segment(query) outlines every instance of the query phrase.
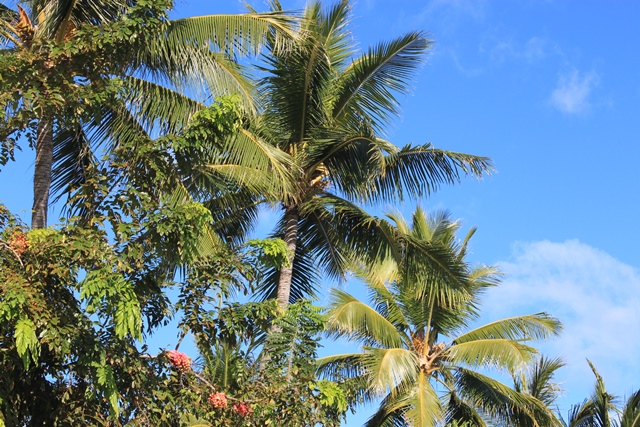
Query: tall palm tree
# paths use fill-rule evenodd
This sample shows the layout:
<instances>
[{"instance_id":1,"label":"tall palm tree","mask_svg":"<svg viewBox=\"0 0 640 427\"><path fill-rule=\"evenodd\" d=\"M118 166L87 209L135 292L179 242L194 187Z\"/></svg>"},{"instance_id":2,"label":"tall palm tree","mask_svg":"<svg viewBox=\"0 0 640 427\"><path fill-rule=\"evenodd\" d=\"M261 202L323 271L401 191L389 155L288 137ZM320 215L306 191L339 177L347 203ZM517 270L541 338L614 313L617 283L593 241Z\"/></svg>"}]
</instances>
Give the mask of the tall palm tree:
<instances>
[{"instance_id":1,"label":"tall palm tree","mask_svg":"<svg viewBox=\"0 0 640 427\"><path fill-rule=\"evenodd\" d=\"M148 34L148 28L130 39L145 41L122 47L122 52L108 52L109 56L117 57L127 52L118 69L91 69L90 74L106 79L121 78L123 88L118 99L102 107L102 111L95 120L76 121L74 125L62 124L54 112L36 114L37 127L32 228L46 227L52 174L55 191L65 191L82 182L85 167L96 160L92 149L105 140L112 142L147 136L156 132L170 132L182 128L195 112L203 108L202 104L183 95L180 91L202 87L208 88L203 94L239 93L251 109L251 86L234 59L239 55L257 52L264 43L266 34L277 33L277 44L290 35L290 18L279 12L262 14L252 13L237 15L210 15L167 22L155 32ZM3 53L26 51L46 58L54 50L73 40L78 29L87 25L103 26L124 19L130 8L138 3L134 0L69 1L25 0L18 3L16 13L2 5L0 27ZM71 73L76 78L86 78L86 64L82 63ZM169 0L155 4L170 7L173 3ZM45 110L36 105L35 111ZM167 18L160 13L159 20Z\"/></svg>"},{"instance_id":2,"label":"tall palm tree","mask_svg":"<svg viewBox=\"0 0 640 427\"><path fill-rule=\"evenodd\" d=\"M418 427L441 425L463 425L486 426L485 416L509 421L515 406L537 420L544 420L544 425L553 425L554 418L549 410L535 397L516 391L477 370L485 368L496 368L512 372L523 367L536 353L536 349L524 344L527 340L544 338L559 333L560 323L545 313L503 319L466 331L470 323L478 318L479 295L488 287L496 285L499 273L495 268L486 266L471 267L465 260L467 242L475 230L470 231L460 244L454 235L460 226L443 213L429 219L421 209L416 209L411 227L398 215L391 215L394 224L389 226L403 251L400 260L391 256L384 262L364 269L361 275L367 284L372 304L368 305L342 290L333 289L328 311L328 330L333 336L344 337L363 344L363 352L330 356L318 360L320 374L347 378L354 386L362 388L361 397L367 400L382 398L379 408L366 423L367 427L408 425ZM453 265L458 274L437 274L436 268L454 272ZM424 262L430 259L439 262Z\"/></svg>"},{"instance_id":3,"label":"tall palm tree","mask_svg":"<svg viewBox=\"0 0 640 427\"><path fill-rule=\"evenodd\" d=\"M284 239L290 253L290 262L278 270L271 270L261 294L267 298L276 297L282 307L311 291L319 276L319 268L333 277L340 277L345 273L349 259L355 251L364 256L367 247L383 235L360 205L397 202L406 196L417 197L425 196L443 184L458 182L463 175L481 176L492 169L490 159L436 149L429 144L399 148L380 137L385 129L398 115L399 106L397 95L406 93L409 81L423 61L432 43L421 32L410 32L389 42L382 42L359 54L349 32L350 3L343 0L325 9L320 2L310 2L303 13L293 47L288 51L270 49L260 68L258 118L242 137L252 143L260 138L288 157L289 161L286 192L258 195L248 205L252 207L260 203L269 203L280 210L281 216L274 234Z\"/></svg>"}]
</instances>

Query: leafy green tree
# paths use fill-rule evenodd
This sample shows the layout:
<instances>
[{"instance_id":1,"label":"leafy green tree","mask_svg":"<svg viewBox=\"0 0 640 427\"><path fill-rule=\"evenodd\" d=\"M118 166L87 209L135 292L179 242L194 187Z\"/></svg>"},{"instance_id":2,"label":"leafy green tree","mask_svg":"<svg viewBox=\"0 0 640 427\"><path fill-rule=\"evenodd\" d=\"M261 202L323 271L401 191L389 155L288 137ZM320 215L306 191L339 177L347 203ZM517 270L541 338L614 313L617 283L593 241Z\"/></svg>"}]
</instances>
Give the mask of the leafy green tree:
<instances>
[{"instance_id":1,"label":"leafy green tree","mask_svg":"<svg viewBox=\"0 0 640 427\"><path fill-rule=\"evenodd\" d=\"M349 32L350 3L345 0L325 9L319 2L312 2L305 9L291 49L279 51L271 40L259 70L258 117L246 125L235 137L234 149L219 154L223 162L227 153L234 153L226 164L227 169L242 166L242 161L264 152L265 145L276 148L267 159L282 173L266 177L269 183L282 180L275 190L244 194L237 208L228 212L228 218L236 218L239 229L249 229L255 219L258 204L267 203L281 211L281 218L273 234L287 242L291 261L278 270L272 269L261 293L264 298L277 298L282 307L312 292L322 270L333 277L341 277L347 269L348 259L365 253L372 238L371 219L359 205L399 201L406 195L417 197L426 195L442 184L456 182L465 174L479 177L492 169L487 158L439 150L428 144L399 148L379 136L397 115L399 107L397 95L406 93L410 80L432 44L421 32L411 32L391 41L378 44L359 55ZM214 185L210 190L213 201L219 190ZM218 171L225 165L213 164L212 169Z\"/></svg>"},{"instance_id":2,"label":"leafy green tree","mask_svg":"<svg viewBox=\"0 0 640 427\"><path fill-rule=\"evenodd\" d=\"M152 1L117 0L66 2L43 0L26 0L19 3L15 12L3 5L0 9L0 40L3 46L0 68L3 95L0 102L5 112L0 128L0 165L12 159L20 135L25 134L36 150L32 228L45 228L52 175L54 191L70 191L85 180L84 171L95 162L94 149L106 140L111 143L143 137L158 131L165 132L180 128L202 105L179 93L181 89L204 85L214 93L237 92L249 99L251 92L249 83L233 59L234 55L257 52L266 33L287 34L290 19L281 14L212 15L168 22L166 11L172 7L172 0Z\"/></svg>"},{"instance_id":3,"label":"leafy green tree","mask_svg":"<svg viewBox=\"0 0 640 427\"><path fill-rule=\"evenodd\" d=\"M484 368L496 368L512 372L523 367L536 353L535 349L525 344L527 340L545 338L558 333L560 326L558 321L543 313L498 320L471 330L464 331L478 316L479 295L488 287L496 285L498 272L495 268L484 266L471 267L465 260L467 245L473 229L460 244L454 235L460 226L443 213L428 219L422 210L417 209L410 227L399 215L391 215L395 225L388 224L386 228L402 248L400 259L391 256L375 266L363 266L361 276L365 279L373 305L368 305L342 290L334 289L327 314L327 329L333 336L344 337L363 344L363 352L325 357L319 360L320 372L330 376L347 376L361 391L359 398L366 400L382 398L379 409L367 422L367 426L383 426L486 425L485 416L508 421L515 406L545 425L553 425L554 418L549 409L531 395L520 393L478 371Z\"/></svg>"},{"instance_id":4,"label":"leafy green tree","mask_svg":"<svg viewBox=\"0 0 640 427\"><path fill-rule=\"evenodd\" d=\"M226 292L251 279L251 268L243 258L212 239L202 238L212 220L211 213L199 203L170 203L156 196L155 191L166 192L173 182L168 178L166 153L151 143L148 147L138 143L138 151L114 150L108 159L110 167L88 175L86 186L93 189L92 197L84 200L98 205L89 207L91 218L73 218L58 228L28 229L4 208L0 209L0 370L0 419L7 425L127 424L166 391L167 368L155 358L147 357L142 340L167 321L173 309L164 292L167 287L190 288L213 288ZM129 185L117 185L117 179L123 175Z\"/></svg>"},{"instance_id":5,"label":"leafy green tree","mask_svg":"<svg viewBox=\"0 0 640 427\"><path fill-rule=\"evenodd\" d=\"M204 426L265 426L272 425L313 426L338 426L348 407L344 392L338 383L316 379L313 361L316 356L319 336L324 326L324 319L317 308L304 301L291 305L285 314L280 310L275 300L265 302L242 304L225 304L218 308L205 303L198 310L199 326L193 329L202 358L192 364L186 355L171 351L164 353L174 367L174 372L166 381L161 398L145 409L144 419L156 425L160 422ZM272 356L266 366L258 366L260 346L256 346L256 340L263 342L272 325L277 325L277 331L269 333L266 343ZM165 408L177 408L170 419ZM193 311L188 309L186 319L193 319Z\"/></svg>"}]
</instances>

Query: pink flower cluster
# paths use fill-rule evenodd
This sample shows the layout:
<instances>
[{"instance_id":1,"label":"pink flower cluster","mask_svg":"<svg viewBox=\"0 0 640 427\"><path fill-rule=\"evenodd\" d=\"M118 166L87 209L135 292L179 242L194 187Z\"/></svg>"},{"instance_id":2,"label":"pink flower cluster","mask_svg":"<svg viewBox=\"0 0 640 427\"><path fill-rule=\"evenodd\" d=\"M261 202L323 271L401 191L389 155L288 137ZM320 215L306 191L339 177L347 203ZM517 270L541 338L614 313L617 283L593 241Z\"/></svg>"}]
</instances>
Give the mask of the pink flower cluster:
<instances>
[{"instance_id":1,"label":"pink flower cluster","mask_svg":"<svg viewBox=\"0 0 640 427\"><path fill-rule=\"evenodd\" d=\"M28 247L28 243L27 241L26 234L21 232L16 232L10 237L9 242L10 246L18 256L22 256Z\"/></svg>"},{"instance_id":2,"label":"pink flower cluster","mask_svg":"<svg viewBox=\"0 0 640 427\"><path fill-rule=\"evenodd\" d=\"M166 352L168 358L170 362L175 368L179 370L186 371L190 369L191 365L191 359L185 354L176 350L170 350Z\"/></svg>"},{"instance_id":3,"label":"pink flower cluster","mask_svg":"<svg viewBox=\"0 0 640 427\"><path fill-rule=\"evenodd\" d=\"M244 403L235 403L233 407L234 411L240 415L240 416L244 417L253 412L251 408L248 404Z\"/></svg>"},{"instance_id":4,"label":"pink flower cluster","mask_svg":"<svg viewBox=\"0 0 640 427\"><path fill-rule=\"evenodd\" d=\"M219 409L223 409L227 408L228 404L228 402L227 398L225 394L221 392L217 392L215 393L211 393L209 397L208 396L208 401L212 404L214 408Z\"/></svg>"}]
</instances>

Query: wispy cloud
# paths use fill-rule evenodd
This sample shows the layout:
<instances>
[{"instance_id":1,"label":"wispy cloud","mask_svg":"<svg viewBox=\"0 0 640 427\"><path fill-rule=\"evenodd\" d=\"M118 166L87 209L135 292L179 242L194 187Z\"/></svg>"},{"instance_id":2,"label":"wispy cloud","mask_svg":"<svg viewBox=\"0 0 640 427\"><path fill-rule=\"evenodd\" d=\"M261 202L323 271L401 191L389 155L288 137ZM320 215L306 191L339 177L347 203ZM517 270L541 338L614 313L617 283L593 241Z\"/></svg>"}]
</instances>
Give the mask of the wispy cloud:
<instances>
[{"instance_id":1,"label":"wispy cloud","mask_svg":"<svg viewBox=\"0 0 640 427\"><path fill-rule=\"evenodd\" d=\"M591 360L604 378L610 391L628 396L631 390L640 388L640 366L637 362L640 349L640 271L617 260L606 253L574 240L561 243L543 241L518 245L513 260L499 264L506 274L502 285L492 290L486 297L483 311L495 318L544 311L560 319L564 325L564 330L560 338L542 345L543 352L551 356L562 356L569 365L560 372L558 380L563 381L567 393L563 410L567 410L568 404L578 403L590 393L594 379L585 359Z\"/></svg>"},{"instance_id":2,"label":"wispy cloud","mask_svg":"<svg viewBox=\"0 0 640 427\"><path fill-rule=\"evenodd\" d=\"M556 87L551 94L551 102L554 107L563 112L570 114L575 114L582 113L588 110L590 106L589 97L592 91L593 87L599 83L599 76L593 71L586 73L581 73L575 69L567 73L561 74Z\"/></svg>"},{"instance_id":3,"label":"wispy cloud","mask_svg":"<svg viewBox=\"0 0 640 427\"><path fill-rule=\"evenodd\" d=\"M484 37L479 46L479 51L489 57L493 63L500 64L508 60L517 60L532 64L541 61L551 53L555 53L555 48L547 39L536 36L531 37L524 42L518 41L510 37L504 37L493 34L489 34Z\"/></svg>"},{"instance_id":4,"label":"wispy cloud","mask_svg":"<svg viewBox=\"0 0 640 427\"><path fill-rule=\"evenodd\" d=\"M404 18L404 25L415 26L419 26L427 22L433 25L436 23L440 31L450 32L457 28L469 19L473 21L484 21L486 14L486 0L432 0L424 5L420 11Z\"/></svg>"}]
</instances>

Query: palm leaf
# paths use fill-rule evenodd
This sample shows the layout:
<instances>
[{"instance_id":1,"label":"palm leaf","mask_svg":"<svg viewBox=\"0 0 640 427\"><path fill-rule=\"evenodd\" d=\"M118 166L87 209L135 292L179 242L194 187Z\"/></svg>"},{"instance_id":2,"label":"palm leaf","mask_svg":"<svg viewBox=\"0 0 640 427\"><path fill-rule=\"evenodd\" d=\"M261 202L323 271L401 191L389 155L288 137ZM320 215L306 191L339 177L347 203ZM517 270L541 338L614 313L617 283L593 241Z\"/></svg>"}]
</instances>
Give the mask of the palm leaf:
<instances>
[{"instance_id":1,"label":"palm leaf","mask_svg":"<svg viewBox=\"0 0 640 427\"><path fill-rule=\"evenodd\" d=\"M130 76L122 79L124 86L126 104L131 107L130 111L150 134L154 133L153 128L157 127L156 133L164 134L177 133L186 127L193 114L207 107L206 106L178 92L149 81Z\"/></svg>"},{"instance_id":2,"label":"palm leaf","mask_svg":"<svg viewBox=\"0 0 640 427\"><path fill-rule=\"evenodd\" d=\"M562 328L561 323L556 319L550 316L546 313L531 314L533 315L519 316L498 320L482 326L458 336L454 341L456 344L460 344L477 340L490 339L525 340L536 339L544 339L559 334Z\"/></svg>"},{"instance_id":3,"label":"palm leaf","mask_svg":"<svg viewBox=\"0 0 640 427\"><path fill-rule=\"evenodd\" d=\"M482 339L470 341L454 345L448 348L446 352L447 360L456 365L463 364L476 368L479 367L489 367L493 366L509 370L511 371L521 367L526 363L530 361L537 352L534 348L522 344L508 339Z\"/></svg>"},{"instance_id":4,"label":"palm leaf","mask_svg":"<svg viewBox=\"0 0 640 427\"><path fill-rule=\"evenodd\" d=\"M402 348L395 348L383 349L379 348L365 347L363 359L369 379L369 386L374 390L380 392L392 389L401 384L412 384L419 373L419 365L417 356L413 351Z\"/></svg>"},{"instance_id":5,"label":"palm leaf","mask_svg":"<svg viewBox=\"0 0 640 427\"><path fill-rule=\"evenodd\" d=\"M534 397L519 393L496 380L476 372L458 367L455 374L455 386L463 399L469 402L475 407L482 408L483 412L510 425L514 422L512 418L514 414L526 414L535 425L543 426L558 426L559 422L552 411Z\"/></svg>"},{"instance_id":6,"label":"palm leaf","mask_svg":"<svg viewBox=\"0 0 640 427\"><path fill-rule=\"evenodd\" d=\"M210 44L220 51L227 54L256 55L266 43L266 37L273 31L277 36L277 46L284 46L288 41L295 37L295 31L291 28L296 19L290 14L279 11L230 15L209 15L186 18L171 21L167 30L167 39L170 46L176 46L186 42L191 45L209 47Z\"/></svg>"},{"instance_id":7,"label":"palm leaf","mask_svg":"<svg viewBox=\"0 0 640 427\"><path fill-rule=\"evenodd\" d=\"M54 137L53 166L52 174L51 193L57 196L53 198L53 204L61 198L63 194L69 194L86 182L86 174L89 169L97 164L97 159L93 152L89 138L79 124L75 128L67 127L56 133Z\"/></svg>"},{"instance_id":8,"label":"palm leaf","mask_svg":"<svg viewBox=\"0 0 640 427\"><path fill-rule=\"evenodd\" d=\"M636 390L626 402L623 408L620 420L619 427L640 427L640 390Z\"/></svg>"},{"instance_id":9,"label":"palm leaf","mask_svg":"<svg viewBox=\"0 0 640 427\"><path fill-rule=\"evenodd\" d=\"M437 149L430 144L415 146L408 145L400 149L385 144L388 153L378 167L379 173L360 191L359 200L368 203L403 199L405 192L414 197L421 197L427 195L436 190L443 184L454 184L460 182L461 175L471 175L479 178L493 170L492 162L487 157L476 156Z\"/></svg>"},{"instance_id":10,"label":"palm leaf","mask_svg":"<svg viewBox=\"0 0 640 427\"><path fill-rule=\"evenodd\" d=\"M429 379L428 375L421 370L414 383L411 391L406 392L407 396L405 402L409 407L403 415L409 421L412 426L419 427L431 427L440 424L443 411L440 400Z\"/></svg>"},{"instance_id":11,"label":"palm leaf","mask_svg":"<svg viewBox=\"0 0 640 427\"><path fill-rule=\"evenodd\" d=\"M338 337L345 336L352 340L364 343L366 345L377 345L383 347L401 347L405 344L402 336L393 324L369 306L344 291L337 289L333 289L330 294L329 308L326 314L327 318L327 329L331 335Z\"/></svg>"},{"instance_id":12,"label":"palm leaf","mask_svg":"<svg viewBox=\"0 0 640 427\"><path fill-rule=\"evenodd\" d=\"M364 117L370 119L374 128L380 131L384 124L388 123L391 117L398 115L398 103L392 92L406 93L408 82L418 66L422 64L426 52L431 46L431 42L418 32L412 32L388 43L381 43L374 47L370 48L368 52L355 60L351 66L345 70L338 84L341 89L337 101L333 107L332 117L338 121L356 123Z\"/></svg>"}]
</instances>

